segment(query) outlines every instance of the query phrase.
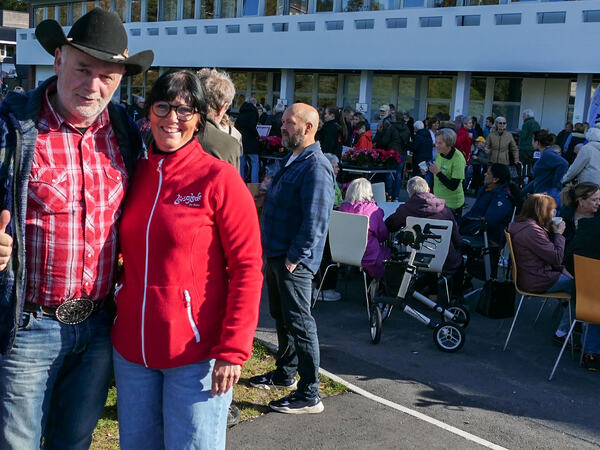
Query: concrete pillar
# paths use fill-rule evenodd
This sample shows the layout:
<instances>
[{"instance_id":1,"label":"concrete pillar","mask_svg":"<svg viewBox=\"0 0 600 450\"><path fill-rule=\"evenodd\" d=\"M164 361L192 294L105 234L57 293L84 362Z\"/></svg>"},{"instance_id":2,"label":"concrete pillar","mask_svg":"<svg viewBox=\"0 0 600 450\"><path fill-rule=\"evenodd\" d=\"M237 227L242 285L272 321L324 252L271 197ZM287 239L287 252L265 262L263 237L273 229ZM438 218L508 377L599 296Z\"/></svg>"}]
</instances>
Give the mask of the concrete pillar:
<instances>
[{"instance_id":1,"label":"concrete pillar","mask_svg":"<svg viewBox=\"0 0 600 450\"><path fill-rule=\"evenodd\" d=\"M582 122L580 123L587 122L589 109L593 74L578 74L575 100L573 116L573 123Z\"/></svg>"},{"instance_id":2,"label":"concrete pillar","mask_svg":"<svg viewBox=\"0 0 600 450\"><path fill-rule=\"evenodd\" d=\"M294 69L281 69L281 84L279 96L279 100L285 105L290 105L293 103L294 95Z\"/></svg>"},{"instance_id":3,"label":"concrete pillar","mask_svg":"<svg viewBox=\"0 0 600 450\"><path fill-rule=\"evenodd\" d=\"M363 109L361 112L370 120L372 120L372 114L371 107L372 95L373 75L373 71L363 70L362 69L361 74L359 93L359 105L361 105Z\"/></svg>"},{"instance_id":4,"label":"concrete pillar","mask_svg":"<svg viewBox=\"0 0 600 450\"><path fill-rule=\"evenodd\" d=\"M470 92L471 76L471 72L459 72L457 77L455 90L454 103L451 113L451 118L455 118L459 115L463 115L468 114L469 110Z\"/></svg>"}]
</instances>

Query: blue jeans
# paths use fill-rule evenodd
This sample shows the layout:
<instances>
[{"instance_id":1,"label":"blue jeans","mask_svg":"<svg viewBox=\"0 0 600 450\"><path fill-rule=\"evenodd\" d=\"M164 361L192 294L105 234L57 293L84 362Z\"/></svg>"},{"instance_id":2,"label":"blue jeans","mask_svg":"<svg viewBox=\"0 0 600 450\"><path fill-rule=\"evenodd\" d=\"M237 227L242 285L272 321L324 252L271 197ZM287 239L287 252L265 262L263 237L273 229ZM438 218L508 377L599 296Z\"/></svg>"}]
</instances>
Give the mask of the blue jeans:
<instances>
[{"instance_id":1,"label":"blue jeans","mask_svg":"<svg viewBox=\"0 0 600 450\"><path fill-rule=\"evenodd\" d=\"M404 156L402 160L397 166L395 174L387 174L386 179L386 189L392 198L393 199L398 199L399 197L402 186L402 182L403 170L405 162Z\"/></svg>"},{"instance_id":2,"label":"blue jeans","mask_svg":"<svg viewBox=\"0 0 600 450\"><path fill-rule=\"evenodd\" d=\"M575 317L575 300L574 296L575 292L575 284L574 280L561 273L559 278L557 281L547 292L559 292L561 291L570 293L572 295L572 299L569 303L569 307L571 310L571 317L574 321ZM568 334L571 324L569 321L569 312L567 308L565 308L560 322L557 330Z\"/></svg>"},{"instance_id":3,"label":"blue jeans","mask_svg":"<svg viewBox=\"0 0 600 450\"><path fill-rule=\"evenodd\" d=\"M44 449L89 449L92 433L103 410L112 373L112 348L110 338L111 317L102 309L78 325L66 325L40 313L23 313L23 325L19 329L11 352L0 360L0 449L40 449L40 439L44 436Z\"/></svg>"},{"instance_id":4,"label":"blue jeans","mask_svg":"<svg viewBox=\"0 0 600 450\"><path fill-rule=\"evenodd\" d=\"M241 174L243 179L246 180L245 175L246 161L249 160L250 164L251 173L250 174L250 183L259 183L259 154L243 154L241 158Z\"/></svg>"},{"instance_id":5,"label":"blue jeans","mask_svg":"<svg viewBox=\"0 0 600 450\"><path fill-rule=\"evenodd\" d=\"M266 271L266 280L269 296L270 315L275 319L278 339L277 366L276 379L287 379L294 378L298 372L300 378L297 388L297 392L300 397L311 399L319 396L318 375L320 356L316 324L311 314L311 305L313 273L302 264L298 265L292 274L285 267L285 256L267 258Z\"/></svg>"},{"instance_id":6,"label":"blue jeans","mask_svg":"<svg viewBox=\"0 0 600 450\"><path fill-rule=\"evenodd\" d=\"M222 396L212 396L211 389L214 360L205 360L197 363L169 369L150 369L126 360L115 350L113 350L118 407L120 443L123 450L136 449L144 450L149 449L225 449L227 415L232 396L232 389Z\"/></svg>"}]
</instances>

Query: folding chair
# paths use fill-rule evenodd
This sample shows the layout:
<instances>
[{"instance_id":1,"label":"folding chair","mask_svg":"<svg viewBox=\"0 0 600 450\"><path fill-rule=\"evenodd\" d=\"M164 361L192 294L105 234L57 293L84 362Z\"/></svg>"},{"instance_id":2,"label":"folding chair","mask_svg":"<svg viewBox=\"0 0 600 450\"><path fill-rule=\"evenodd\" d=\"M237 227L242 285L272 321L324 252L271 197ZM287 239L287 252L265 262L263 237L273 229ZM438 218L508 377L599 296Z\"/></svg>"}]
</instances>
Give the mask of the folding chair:
<instances>
[{"instance_id":1,"label":"folding chair","mask_svg":"<svg viewBox=\"0 0 600 450\"><path fill-rule=\"evenodd\" d=\"M344 264L359 268L363 276L364 291L368 316L370 321L370 304L368 296L366 272L362 269L362 260L367 246L367 242L369 222L369 216L363 215L334 211L333 210L329 225L329 243L330 247L332 264L328 265L323 275L313 303L313 307L321 292L322 285L330 268Z\"/></svg>"},{"instance_id":2,"label":"folding chair","mask_svg":"<svg viewBox=\"0 0 600 450\"><path fill-rule=\"evenodd\" d=\"M517 279L518 268L514 253L511 236L506 230L505 235L508 246L513 269L512 272L512 276L516 291L521 295L518 307L511 325L511 327L503 347L504 352L506 349L523 302L525 297L551 298L555 298L560 300L569 302L571 298L570 294L566 292L536 293L527 292L519 289ZM536 318L535 322L539 316L545 304L544 301ZM570 307L569 308L569 314L570 324L572 322Z\"/></svg>"},{"instance_id":3,"label":"folding chair","mask_svg":"<svg viewBox=\"0 0 600 450\"><path fill-rule=\"evenodd\" d=\"M386 203L385 183L381 182L380 183L376 183L372 184L373 195L374 197L374 201L378 203Z\"/></svg>"},{"instance_id":4,"label":"folding chair","mask_svg":"<svg viewBox=\"0 0 600 450\"><path fill-rule=\"evenodd\" d=\"M600 325L600 299L598 292L600 285L598 281L598 275L600 272L600 260L585 257L578 255L574 255L575 278L577 297L575 308L576 308L576 318L572 323L569 331L549 377L551 382L565 349L567 343L572 336L576 322L586 322ZM582 361L587 337L587 326L586 328L581 354L580 365Z\"/></svg>"}]
</instances>

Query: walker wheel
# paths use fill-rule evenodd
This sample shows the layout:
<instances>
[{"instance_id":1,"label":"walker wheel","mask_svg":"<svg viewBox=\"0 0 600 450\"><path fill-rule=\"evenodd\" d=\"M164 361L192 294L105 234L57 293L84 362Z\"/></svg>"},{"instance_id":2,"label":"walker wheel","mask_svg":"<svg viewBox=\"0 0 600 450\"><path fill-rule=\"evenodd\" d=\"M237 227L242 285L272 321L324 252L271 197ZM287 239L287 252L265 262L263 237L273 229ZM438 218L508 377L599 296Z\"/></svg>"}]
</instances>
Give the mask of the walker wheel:
<instances>
[{"instance_id":1,"label":"walker wheel","mask_svg":"<svg viewBox=\"0 0 600 450\"><path fill-rule=\"evenodd\" d=\"M445 322L437 325L434 329L433 338L434 342L439 349L444 352L452 353L461 349L464 344L465 338L464 332L460 326L452 322Z\"/></svg>"},{"instance_id":2,"label":"walker wheel","mask_svg":"<svg viewBox=\"0 0 600 450\"><path fill-rule=\"evenodd\" d=\"M380 303L379 305L381 309L382 318L382 322L388 319L391 315L392 309L393 309L393 305L386 303Z\"/></svg>"},{"instance_id":3,"label":"walker wheel","mask_svg":"<svg viewBox=\"0 0 600 450\"><path fill-rule=\"evenodd\" d=\"M445 309L454 315L453 319L448 320L442 313L441 316L443 322L448 322L450 321L457 325L463 329L467 327L470 321L470 315L468 310L462 306L458 305L449 306L449 307Z\"/></svg>"},{"instance_id":4,"label":"walker wheel","mask_svg":"<svg viewBox=\"0 0 600 450\"><path fill-rule=\"evenodd\" d=\"M382 324L381 308L377 305L373 305L371 311L370 325L370 329L371 339L373 344L378 344L381 338Z\"/></svg>"}]
</instances>

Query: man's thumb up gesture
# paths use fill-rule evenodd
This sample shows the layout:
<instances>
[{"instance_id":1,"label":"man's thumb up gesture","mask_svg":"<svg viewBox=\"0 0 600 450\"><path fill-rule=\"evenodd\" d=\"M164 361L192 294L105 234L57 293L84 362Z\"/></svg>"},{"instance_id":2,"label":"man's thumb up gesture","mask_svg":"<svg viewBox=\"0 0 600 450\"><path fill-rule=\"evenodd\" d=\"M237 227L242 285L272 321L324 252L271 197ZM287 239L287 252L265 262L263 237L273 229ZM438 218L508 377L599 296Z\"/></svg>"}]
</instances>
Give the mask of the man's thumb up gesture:
<instances>
[{"instance_id":1,"label":"man's thumb up gesture","mask_svg":"<svg viewBox=\"0 0 600 450\"><path fill-rule=\"evenodd\" d=\"M0 271L5 269L12 253L12 246L13 240L11 236L6 233L6 228L9 223L11 218L11 213L7 210L3 210L0 214Z\"/></svg>"}]
</instances>

